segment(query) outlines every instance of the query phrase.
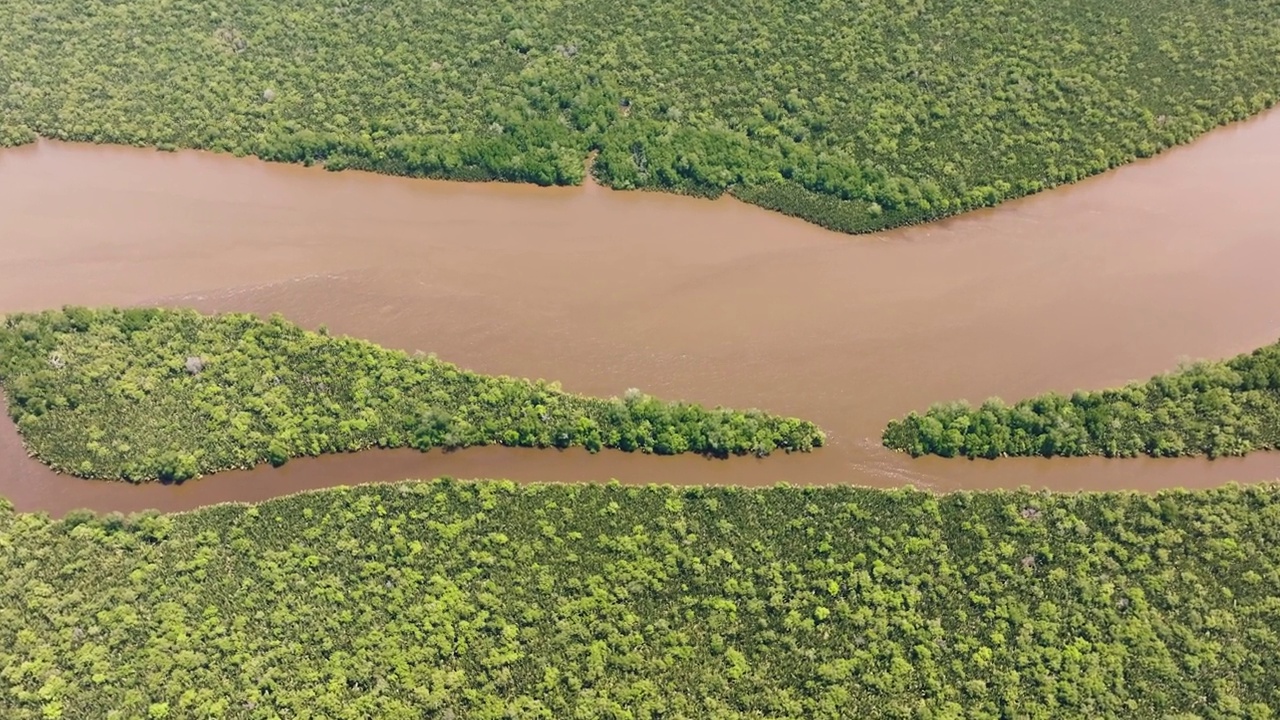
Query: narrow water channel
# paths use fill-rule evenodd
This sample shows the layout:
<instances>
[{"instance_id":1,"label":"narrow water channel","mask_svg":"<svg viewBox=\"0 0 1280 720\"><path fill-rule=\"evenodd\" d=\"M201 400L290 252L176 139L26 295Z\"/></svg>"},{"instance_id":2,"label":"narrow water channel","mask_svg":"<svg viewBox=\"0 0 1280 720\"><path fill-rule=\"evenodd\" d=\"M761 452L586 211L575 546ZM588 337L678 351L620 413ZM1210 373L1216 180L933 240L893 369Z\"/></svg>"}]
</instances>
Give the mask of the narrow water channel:
<instances>
[{"instance_id":1,"label":"narrow water channel","mask_svg":"<svg viewBox=\"0 0 1280 720\"><path fill-rule=\"evenodd\" d=\"M952 489L1022 486L1073 489L1196 487L1280 477L1280 452L1233 460L914 460L881 449L877 438L885 421L935 401L1114 385L1172 368L1182 359L1230 356L1280 338L1280 201L1280 112L1273 112L1157 157L1072 186L933 225L859 237L839 235L726 198L714 202L660 194L425 181L279 165L213 154L51 143L0 152L0 313L72 304L158 304L221 311L281 312L295 321L409 350L427 351L481 372L559 379L567 390L613 396L633 386L663 396L809 417L829 431L830 446L810 455L733 460L486 448L447 454L381 451L292 462L284 468L222 474L176 487L87 482L55 475L25 455L11 423L0 424L0 492L22 509L175 510L228 500L255 500L308 488L441 475L537 480L690 483L848 483Z\"/></svg>"}]
</instances>

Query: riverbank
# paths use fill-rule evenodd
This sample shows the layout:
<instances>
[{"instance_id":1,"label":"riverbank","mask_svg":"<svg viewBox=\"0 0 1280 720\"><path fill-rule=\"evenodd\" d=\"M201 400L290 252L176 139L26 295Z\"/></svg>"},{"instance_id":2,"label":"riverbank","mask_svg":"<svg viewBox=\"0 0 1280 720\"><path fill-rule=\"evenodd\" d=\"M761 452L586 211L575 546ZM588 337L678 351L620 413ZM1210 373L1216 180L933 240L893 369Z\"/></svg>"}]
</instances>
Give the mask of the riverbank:
<instances>
[{"instance_id":1,"label":"riverbank","mask_svg":"<svg viewBox=\"0 0 1280 720\"><path fill-rule=\"evenodd\" d=\"M1096 391L1077 390L1070 395L1047 393L1009 405L992 398L976 408L964 401L936 404L923 414L912 413L888 424L881 439L887 447L917 456L924 454L992 459L1009 456L1079 456L1134 457L1141 453L1156 457L1205 455L1212 458L1276 449L1280 441L1280 342L1229 359L1203 361L1123 387Z\"/></svg>"},{"instance_id":2,"label":"riverbank","mask_svg":"<svg viewBox=\"0 0 1280 720\"><path fill-rule=\"evenodd\" d=\"M205 474L266 464L282 465L292 458L381 448L451 449L497 444L514 447L610 449L667 455L690 452L712 457L812 450L823 445L824 434L811 423L795 418L658 400L636 389L609 400L565 393L554 383L481 375L425 354L417 357L357 339L307 331L275 314L267 321L248 314L202 315L190 310L90 308L66 306L62 309L0 317L0 379L13 417L31 453L58 471L90 479L179 482Z\"/></svg>"},{"instance_id":3,"label":"riverbank","mask_svg":"<svg viewBox=\"0 0 1280 720\"><path fill-rule=\"evenodd\" d=\"M905 715L983 708L992 714L1159 718L1174 713L1274 713L1274 589L1280 564L1280 486L1235 487L1201 493L1067 495L1023 492L932 494L908 491L577 486L520 486L507 482L444 481L331 489L250 506L224 505L185 514L95 517L81 512L59 521L14 513L0 499L0 665L27 669L6 675L0 707L7 719L86 715L103 708L153 717L217 714L232 706L280 715L303 709L337 718L386 717L431 710L467 717L599 715L650 711L681 718L765 713L777 718L846 718L851 711Z\"/></svg>"},{"instance_id":4,"label":"riverbank","mask_svg":"<svg viewBox=\"0 0 1280 720\"><path fill-rule=\"evenodd\" d=\"M592 0L567 5L463 9L392 0L374 8L290 8L244 0L232 12L185 0L100 14L68 0L13 0L0 7L0 26L12 29L0 61L18 80L0 88L1 140L15 143L31 136L176 149L195 148L418 177L516 181L548 185L581 183L584 158L596 152L595 175L610 187L658 189L711 197L726 193L845 232L865 232L941 218L1071 182L1145 157L1271 107L1280 93L1280 44L1274 7L1247 0L1168 0L1156 8L1094 0L1068 4L1037 0L975 8L963 1L905 8L885 0L820 10L766 2L750 11L731 5L695 9L667 0L624 9Z\"/></svg>"},{"instance_id":5,"label":"riverbank","mask_svg":"<svg viewBox=\"0 0 1280 720\"><path fill-rule=\"evenodd\" d=\"M817 178L805 183L784 178L784 173L769 172L769 181L743 184L741 174L723 186L687 180L670 183L637 183L634 179L621 181L610 171L597 165L602 147L590 146L576 155L554 156L552 168L529 173L522 169L509 170L478 166L450 166L437 160L421 166L408 159L415 151L396 146L380 149L362 141L331 138L286 141L301 144L293 149L228 150L220 145L160 143L60 132L43 140L130 146L172 152L183 150L208 151L252 157L266 161L319 167L336 172L353 170L393 176L459 182L504 182L551 186L599 185L617 190L645 190L713 200L726 196L837 232L852 234L876 233L914 225L929 224L1078 182L1192 142L1215 129L1248 120L1272 108L1275 101L1268 96L1247 109L1235 110L1209 120L1199 120L1191 132L1144 145L1141 151L1128 151L1085 167L1070 170L1060 176L1020 181L1016 187L1002 181L970 190L962 197L925 199L910 178L889 178L886 190L832 192L820 175L826 168L808 171ZM42 136L24 126L0 128L0 150L41 142ZM830 172L858 175L861 171L852 166ZM458 148L435 149L436 153L459 153ZM519 154L521 147L511 146L502 150ZM907 191L914 199L904 206ZM481 147L485 141L471 138Z\"/></svg>"}]
</instances>

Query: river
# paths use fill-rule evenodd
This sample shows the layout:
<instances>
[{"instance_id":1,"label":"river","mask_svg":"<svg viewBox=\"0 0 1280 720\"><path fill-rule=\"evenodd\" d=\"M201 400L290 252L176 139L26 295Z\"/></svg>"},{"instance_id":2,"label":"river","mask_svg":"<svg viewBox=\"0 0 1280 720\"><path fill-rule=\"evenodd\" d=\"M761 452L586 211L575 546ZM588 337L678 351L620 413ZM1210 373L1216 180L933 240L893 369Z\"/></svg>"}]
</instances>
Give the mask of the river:
<instances>
[{"instance_id":1,"label":"river","mask_svg":"<svg viewBox=\"0 0 1280 720\"><path fill-rule=\"evenodd\" d=\"M427 181L272 164L222 155L45 142L0 153L0 313L70 304L191 306L204 311L280 312L293 320L408 350L424 350L477 371L560 380L571 391L614 396L633 386L662 397L768 410L815 420L828 432L829 445L813 454L729 459L485 448L454 452L379 451L295 461L282 468L225 473L176 486L89 482L55 474L25 455L11 422L0 425L0 492L22 510L181 510L221 501L253 501L313 487L442 475L523 480L765 484L846 483L945 490L1027 486L1056 490L1197 487L1280 477L1280 452L1220 460L1009 459L994 461L914 459L881 449L878 438L885 421L942 399L1020 398L1041 391L1110 386L1170 369L1183 359L1226 357L1280 338L1280 296L1274 269L1280 262L1280 112L1272 112L1161 155L1074 185L931 225L854 238L727 199L710 201L653 193Z\"/></svg>"}]
</instances>

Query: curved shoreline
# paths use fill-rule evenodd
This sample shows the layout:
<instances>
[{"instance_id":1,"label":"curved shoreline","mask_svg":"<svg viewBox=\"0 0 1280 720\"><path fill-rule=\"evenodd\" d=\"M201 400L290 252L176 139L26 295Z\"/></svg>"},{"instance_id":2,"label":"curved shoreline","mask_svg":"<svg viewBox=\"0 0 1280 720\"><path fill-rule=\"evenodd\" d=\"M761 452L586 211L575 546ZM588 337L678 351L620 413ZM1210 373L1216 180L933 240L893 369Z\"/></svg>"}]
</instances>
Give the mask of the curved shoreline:
<instances>
[{"instance_id":1,"label":"curved shoreline","mask_svg":"<svg viewBox=\"0 0 1280 720\"><path fill-rule=\"evenodd\" d=\"M1035 189L1026 190L1014 189L994 201L966 204L955 209L912 217L893 216L882 224L853 227L819 218L796 208L800 206L853 205L861 201L847 200L809 190L789 181L775 184L740 187L731 185L720 192L699 192L676 186L647 186L632 188L618 188L597 177L593 168L599 149L590 149L583 159L583 176L579 181L547 184L526 180L485 176L480 169L465 167L454 173L428 173L396 172L388 168L347 162L330 167L322 159L300 161L270 158L254 153L240 154L211 147L144 144L126 145L78 137L56 138L37 134L32 141L14 145L0 145L0 151L46 142L95 145L109 147L125 147L162 152L194 152L252 159L267 163L325 169L331 172L360 172L396 178L456 183L508 184L519 187L564 188L602 187L617 192L646 192L708 200L715 200L728 196L740 202L842 234L860 236L931 225L960 218L980 211L997 209L1010 203L1073 186L1137 163L1154 160L1176 149L1190 145L1222 129L1255 121L1274 110L1276 102L1270 100L1263 108L1240 117L1222 116L1206 129L1192 136L1161 145L1151 154L1131 154L1121 161L1102 168L1087 170L1074 180L1045 182ZM804 201L778 200L779 194L782 196L799 193L810 197Z\"/></svg>"}]
</instances>

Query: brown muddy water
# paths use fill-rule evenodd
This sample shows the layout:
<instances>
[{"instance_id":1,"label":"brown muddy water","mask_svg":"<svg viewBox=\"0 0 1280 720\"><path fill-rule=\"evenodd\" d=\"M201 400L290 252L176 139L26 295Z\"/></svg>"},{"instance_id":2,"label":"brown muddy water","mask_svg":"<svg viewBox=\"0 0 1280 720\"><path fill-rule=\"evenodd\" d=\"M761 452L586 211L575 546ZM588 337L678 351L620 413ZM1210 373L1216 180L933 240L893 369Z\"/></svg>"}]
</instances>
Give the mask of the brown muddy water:
<instances>
[{"instance_id":1,"label":"brown muddy water","mask_svg":"<svg viewBox=\"0 0 1280 720\"><path fill-rule=\"evenodd\" d=\"M937 224L861 237L839 235L726 198L714 202L660 194L425 181L285 166L219 155L46 143L0 153L0 312L76 304L156 304L212 311L282 312L292 320L404 349L427 351L481 372L559 379L567 390L612 396L634 386L663 397L761 409L813 419L828 431L830 445L812 454L728 460L486 448L455 452L378 451L292 462L283 468L221 474L175 487L89 482L54 474L26 456L10 422L0 427L0 492L22 509L179 510L222 501L250 501L321 486L443 475L541 481L603 481L680 483L913 485L942 490L1028 486L1061 490L1207 486L1280 477L1280 452L1226 460L916 460L881 449L878 438L885 421L936 401L1108 386L1173 368L1180 360L1230 356L1280 338L1280 113L1274 112L1157 157L1072 186Z\"/></svg>"}]
</instances>

